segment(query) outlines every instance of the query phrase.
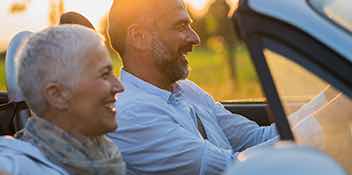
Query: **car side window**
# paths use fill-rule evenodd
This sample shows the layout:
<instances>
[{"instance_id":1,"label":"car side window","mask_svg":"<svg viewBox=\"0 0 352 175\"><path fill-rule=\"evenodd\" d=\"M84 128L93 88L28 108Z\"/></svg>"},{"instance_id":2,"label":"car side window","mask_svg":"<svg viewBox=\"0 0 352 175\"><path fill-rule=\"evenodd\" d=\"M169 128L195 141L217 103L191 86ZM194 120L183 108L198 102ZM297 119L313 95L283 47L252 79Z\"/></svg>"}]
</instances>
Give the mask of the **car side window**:
<instances>
[{"instance_id":1,"label":"car side window","mask_svg":"<svg viewBox=\"0 0 352 175\"><path fill-rule=\"evenodd\" d=\"M346 95L335 87L307 69L294 61L298 59L306 59L304 55L274 40L266 39L265 43L270 43L263 49L263 53L273 78L285 111L290 123L291 128L298 144L310 145L325 152L336 160L350 173L352 173L352 99ZM271 47L268 45L276 45Z\"/></svg>"}]
</instances>

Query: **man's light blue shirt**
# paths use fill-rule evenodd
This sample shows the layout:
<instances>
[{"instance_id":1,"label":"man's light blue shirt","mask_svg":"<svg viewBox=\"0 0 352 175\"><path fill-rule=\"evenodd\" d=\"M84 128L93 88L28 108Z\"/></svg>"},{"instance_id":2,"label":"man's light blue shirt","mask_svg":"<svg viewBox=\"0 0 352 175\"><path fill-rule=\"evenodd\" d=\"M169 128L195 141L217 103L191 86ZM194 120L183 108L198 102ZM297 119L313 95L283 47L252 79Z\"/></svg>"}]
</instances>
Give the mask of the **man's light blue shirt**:
<instances>
[{"instance_id":1,"label":"man's light blue shirt","mask_svg":"<svg viewBox=\"0 0 352 175\"><path fill-rule=\"evenodd\" d=\"M255 123L237 114L233 114L225 109L220 103L216 103L211 97L200 88L192 82L188 80L182 80L177 82L172 92L166 91L140 79L122 69L121 74L121 80L126 90L117 99L116 103L118 128L116 132L107 135L118 145L127 164L128 174L154 174L201 175L205 174L210 175L217 174L221 174L237 153L251 147L266 141L277 136L275 125L267 127L260 127ZM208 139L204 139L198 131L196 115L199 117L204 126Z\"/></svg>"}]
</instances>

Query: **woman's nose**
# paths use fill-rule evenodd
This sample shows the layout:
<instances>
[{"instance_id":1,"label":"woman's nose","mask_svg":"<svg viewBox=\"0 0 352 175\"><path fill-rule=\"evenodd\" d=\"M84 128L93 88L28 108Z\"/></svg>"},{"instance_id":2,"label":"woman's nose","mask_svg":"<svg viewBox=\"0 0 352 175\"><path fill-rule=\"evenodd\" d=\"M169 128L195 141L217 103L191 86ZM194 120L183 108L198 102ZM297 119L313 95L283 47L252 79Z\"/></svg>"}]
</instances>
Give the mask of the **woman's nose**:
<instances>
[{"instance_id":1,"label":"woman's nose","mask_svg":"<svg viewBox=\"0 0 352 175\"><path fill-rule=\"evenodd\" d=\"M114 77L113 83L111 84L113 84L112 89L112 90L114 94L118 93L122 93L124 90L124 88L122 84L117 77Z\"/></svg>"}]
</instances>

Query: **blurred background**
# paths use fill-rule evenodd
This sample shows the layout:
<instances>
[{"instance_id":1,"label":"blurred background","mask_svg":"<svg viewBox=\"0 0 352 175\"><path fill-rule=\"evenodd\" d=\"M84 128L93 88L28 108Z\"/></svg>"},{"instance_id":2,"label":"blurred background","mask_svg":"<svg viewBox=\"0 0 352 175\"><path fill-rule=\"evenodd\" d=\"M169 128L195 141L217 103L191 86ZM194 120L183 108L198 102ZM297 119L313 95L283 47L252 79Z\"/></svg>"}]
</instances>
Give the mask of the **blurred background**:
<instances>
[{"instance_id":1,"label":"blurred background","mask_svg":"<svg viewBox=\"0 0 352 175\"><path fill-rule=\"evenodd\" d=\"M236 4L237 0L184 0L194 21L193 26L200 36L202 44L191 53L188 58L192 69L190 79L194 81L217 100L222 101L251 101L264 100L256 74L244 44L236 37L234 29L230 19L231 14L236 10ZM88 18L102 35L106 37L107 18L107 14L113 0L0 0L0 24L1 28L0 37L0 91L6 91L6 85L4 65L5 52L11 38L18 32L25 30L36 32L41 30L49 26L57 25L61 14L68 11L76 11ZM120 60L117 54L110 49L115 67L115 71L118 75L121 66Z\"/></svg>"}]
</instances>

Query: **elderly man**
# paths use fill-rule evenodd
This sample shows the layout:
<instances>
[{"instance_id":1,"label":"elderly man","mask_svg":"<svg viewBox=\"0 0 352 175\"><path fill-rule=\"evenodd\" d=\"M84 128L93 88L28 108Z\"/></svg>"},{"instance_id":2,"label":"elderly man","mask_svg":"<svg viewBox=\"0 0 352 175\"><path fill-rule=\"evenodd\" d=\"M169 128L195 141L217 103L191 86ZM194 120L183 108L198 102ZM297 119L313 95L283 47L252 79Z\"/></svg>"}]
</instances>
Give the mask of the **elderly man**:
<instances>
[{"instance_id":1,"label":"elderly man","mask_svg":"<svg viewBox=\"0 0 352 175\"><path fill-rule=\"evenodd\" d=\"M26 102L35 115L29 119L23 131L16 135L19 140L0 138L0 170L12 174L63 174L120 175L125 174L125 165L117 147L103 135L118 128L115 119L115 95L123 91L123 87L113 73L112 65L107 49L99 35L92 30L82 26L74 25L64 25L56 27L52 27L31 36L19 53L18 62L18 82Z\"/></svg>"},{"instance_id":2,"label":"elderly man","mask_svg":"<svg viewBox=\"0 0 352 175\"><path fill-rule=\"evenodd\" d=\"M189 68L186 54L191 51L193 46L199 44L200 40L197 34L190 26L191 20L186 10L182 0L141 0L137 2L129 0L115 0L109 15L109 33L112 46L118 51L122 58L123 66L121 73L121 80L127 90L120 97L116 105L118 109L117 119L121 126L116 132L108 134L110 138L118 145L127 164L127 174L165 174L190 175L205 174L210 175L222 173L225 168L236 156L239 152L268 140L277 136L275 125L268 127L260 127L255 123L239 115L233 114L225 109L220 103L216 103L209 95L192 82L186 79L189 73Z\"/></svg>"}]
</instances>

